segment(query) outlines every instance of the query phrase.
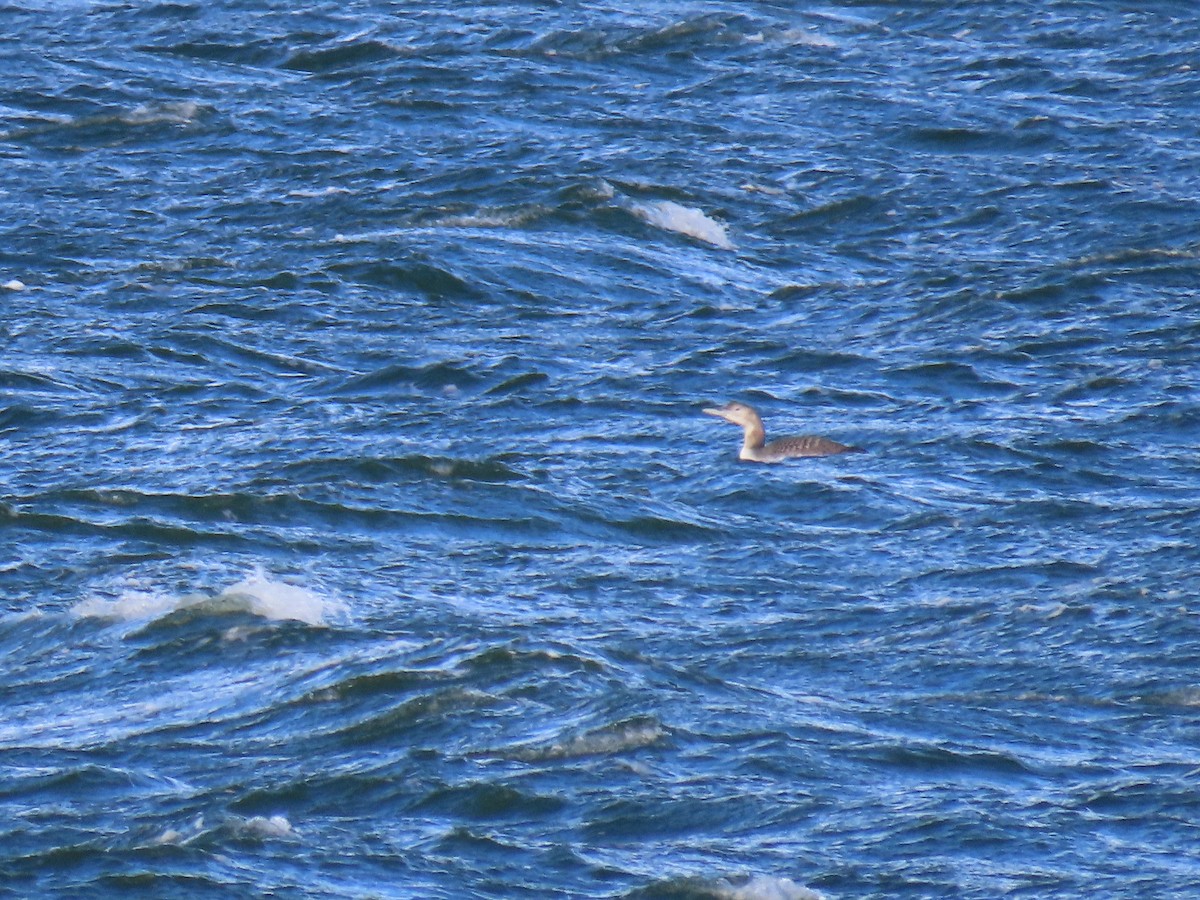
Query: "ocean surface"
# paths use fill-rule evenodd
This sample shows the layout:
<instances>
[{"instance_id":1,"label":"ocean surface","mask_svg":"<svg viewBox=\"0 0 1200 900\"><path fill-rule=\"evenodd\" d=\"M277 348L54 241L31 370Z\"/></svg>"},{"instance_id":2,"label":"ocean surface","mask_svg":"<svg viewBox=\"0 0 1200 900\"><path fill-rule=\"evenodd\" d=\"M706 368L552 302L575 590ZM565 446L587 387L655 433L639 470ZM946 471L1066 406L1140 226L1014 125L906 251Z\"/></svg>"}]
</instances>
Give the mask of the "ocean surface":
<instances>
[{"instance_id":1,"label":"ocean surface","mask_svg":"<svg viewBox=\"0 0 1200 900\"><path fill-rule=\"evenodd\" d=\"M0 894L22 897L573 898L1177 898L1200 894L1200 15L1186 2L806 3L645 0L639 4L0 0L0 876ZM765 466L738 462L739 432L701 409L736 398L760 409L771 435L821 433L869 452Z\"/></svg>"}]
</instances>

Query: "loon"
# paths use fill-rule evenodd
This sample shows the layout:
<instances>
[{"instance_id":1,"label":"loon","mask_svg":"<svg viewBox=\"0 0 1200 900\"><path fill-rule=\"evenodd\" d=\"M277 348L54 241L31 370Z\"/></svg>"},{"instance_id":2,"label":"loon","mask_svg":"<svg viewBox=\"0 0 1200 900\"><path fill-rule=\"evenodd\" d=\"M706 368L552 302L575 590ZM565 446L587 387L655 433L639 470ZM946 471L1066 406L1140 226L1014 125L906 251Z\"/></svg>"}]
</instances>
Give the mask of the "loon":
<instances>
[{"instance_id":1,"label":"loon","mask_svg":"<svg viewBox=\"0 0 1200 900\"><path fill-rule=\"evenodd\" d=\"M739 455L740 460L768 463L780 462L788 458L803 457L819 457L851 452L862 452L861 448L846 445L822 436L794 436L780 438L769 442L765 442L765 430L759 414L749 405L735 401L718 408L705 408L703 412L723 419L744 429L744 440Z\"/></svg>"}]
</instances>

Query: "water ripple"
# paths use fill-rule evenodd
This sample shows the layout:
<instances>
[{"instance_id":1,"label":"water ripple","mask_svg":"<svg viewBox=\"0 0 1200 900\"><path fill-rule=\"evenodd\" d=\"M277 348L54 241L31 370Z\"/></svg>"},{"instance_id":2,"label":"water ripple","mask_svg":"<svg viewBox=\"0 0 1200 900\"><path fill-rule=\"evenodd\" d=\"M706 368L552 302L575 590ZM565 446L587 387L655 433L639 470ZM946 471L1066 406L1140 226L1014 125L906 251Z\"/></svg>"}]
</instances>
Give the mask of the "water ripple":
<instances>
[{"instance_id":1,"label":"water ripple","mask_svg":"<svg viewBox=\"0 0 1200 900\"><path fill-rule=\"evenodd\" d=\"M549 4L386 7L375 1L246 4L138 3L1 4L8 66L0 92L0 295L0 651L4 651L0 870L21 895L507 896L801 898L805 897L1194 894L1188 799L1194 764L1197 367L1194 21L1158 8L1078 12L1063 4L800 9L719 2L699 10L666 0L631 11ZM773 435L819 432L867 448L851 457L760 466L737 460L738 435L700 410L735 398L756 405Z\"/></svg>"}]
</instances>

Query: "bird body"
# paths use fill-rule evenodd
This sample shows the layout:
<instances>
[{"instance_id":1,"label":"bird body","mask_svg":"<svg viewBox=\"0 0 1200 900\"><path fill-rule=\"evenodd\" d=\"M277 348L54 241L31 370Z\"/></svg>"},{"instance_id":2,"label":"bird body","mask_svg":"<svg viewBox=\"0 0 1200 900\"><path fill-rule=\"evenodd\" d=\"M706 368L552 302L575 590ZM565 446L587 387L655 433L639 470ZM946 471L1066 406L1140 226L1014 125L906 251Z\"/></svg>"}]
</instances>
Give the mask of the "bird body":
<instances>
[{"instance_id":1,"label":"bird body","mask_svg":"<svg viewBox=\"0 0 1200 900\"><path fill-rule=\"evenodd\" d=\"M784 437L767 442L764 426L758 413L749 405L735 401L718 408L706 408L702 411L743 427L744 437L739 456L740 460L768 463L780 462L786 459L804 457L821 457L862 450L825 437L809 435Z\"/></svg>"}]
</instances>

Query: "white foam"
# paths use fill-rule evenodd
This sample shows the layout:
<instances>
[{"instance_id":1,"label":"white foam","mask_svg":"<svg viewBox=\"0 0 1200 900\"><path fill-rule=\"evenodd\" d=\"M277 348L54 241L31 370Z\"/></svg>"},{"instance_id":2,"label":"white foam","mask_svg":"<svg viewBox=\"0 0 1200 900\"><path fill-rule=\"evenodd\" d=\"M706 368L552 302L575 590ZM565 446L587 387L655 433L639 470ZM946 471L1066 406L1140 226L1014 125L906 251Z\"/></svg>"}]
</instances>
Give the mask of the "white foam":
<instances>
[{"instance_id":1,"label":"white foam","mask_svg":"<svg viewBox=\"0 0 1200 900\"><path fill-rule=\"evenodd\" d=\"M759 193L770 196L777 197L785 196L786 191L780 188L751 182L747 182L741 186L743 190L752 193Z\"/></svg>"},{"instance_id":2,"label":"white foam","mask_svg":"<svg viewBox=\"0 0 1200 900\"><path fill-rule=\"evenodd\" d=\"M342 244L349 243L366 243L389 240L406 234L405 229L389 229L349 234L337 233L330 239L332 243Z\"/></svg>"},{"instance_id":3,"label":"white foam","mask_svg":"<svg viewBox=\"0 0 1200 900\"><path fill-rule=\"evenodd\" d=\"M698 209L665 200L649 203L632 205L632 210L637 216L653 226L685 235L710 244L719 248L733 250L734 246L727 233L725 226L706 215Z\"/></svg>"},{"instance_id":4,"label":"white foam","mask_svg":"<svg viewBox=\"0 0 1200 900\"><path fill-rule=\"evenodd\" d=\"M80 618L99 618L126 621L148 620L155 619L188 605L183 598L150 592L136 591L126 591L113 600L96 597L89 598L75 605L70 612Z\"/></svg>"},{"instance_id":5,"label":"white foam","mask_svg":"<svg viewBox=\"0 0 1200 900\"><path fill-rule=\"evenodd\" d=\"M245 597L249 604L249 611L265 618L276 620L296 620L312 625L325 624L327 616L346 611L342 604L320 596L304 588L271 580L259 569L249 577L234 585L224 592L224 597Z\"/></svg>"},{"instance_id":6,"label":"white foam","mask_svg":"<svg viewBox=\"0 0 1200 900\"><path fill-rule=\"evenodd\" d=\"M4 289L11 291L20 291L25 289L26 285L18 279L11 279L0 286Z\"/></svg>"},{"instance_id":7,"label":"white foam","mask_svg":"<svg viewBox=\"0 0 1200 900\"><path fill-rule=\"evenodd\" d=\"M354 192L347 188L335 186L329 186L319 189L298 189L287 192L289 197L303 198L310 199L342 194L350 194Z\"/></svg>"},{"instance_id":8,"label":"white foam","mask_svg":"<svg viewBox=\"0 0 1200 900\"><path fill-rule=\"evenodd\" d=\"M153 845L182 845L186 844L201 834L204 829L204 817L200 815L188 826L186 832L181 831L174 828L168 828L155 838Z\"/></svg>"},{"instance_id":9,"label":"white foam","mask_svg":"<svg viewBox=\"0 0 1200 900\"><path fill-rule=\"evenodd\" d=\"M189 124L196 119L202 109L201 105L193 101L171 101L167 102L153 102L141 105L118 117L124 123L134 125L157 124Z\"/></svg>"},{"instance_id":10,"label":"white foam","mask_svg":"<svg viewBox=\"0 0 1200 900\"><path fill-rule=\"evenodd\" d=\"M261 838L284 838L292 836L294 831L293 827L286 817L279 815L274 815L269 817L257 816L252 817L241 823L239 830L244 834Z\"/></svg>"},{"instance_id":11,"label":"white foam","mask_svg":"<svg viewBox=\"0 0 1200 900\"><path fill-rule=\"evenodd\" d=\"M98 618L122 621L151 621L182 610L190 610L215 614L245 612L271 620L293 620L316 626L326 624L331 618L346 613L343 603L320 595L302 587L272 580L260 569L215 596L205 593L175 594L138 590L126 591L115 599L89 598L74 606L71 613L80 618Z\"/></svg>"},{"instance_id":12,"label":"white foam","mask_svg":"<svg viewBox=\"0 0 1200 900\"><path fill-rule=\"evenodd\" d=\"M840 46L836 40L819 33L798 28L785 30L781 35L782 40L795 45L803 45L818 48L832 49Z\"/></svg>"},{"instance_id":13,"label":"white foam","mask_svg":"<svg viewBox=\"0 0 1200 900\"><path fill-rule=\"evenodd\" d=\"M728 880L723 879L714 884L715 895L722 900L823 900L822 895L789 879L762 875L758 875L735 884Z\"/></svg>"},{"instance_id":14,"label":"white foam","mask_svg":"<svg viewBox=\"0 0 1200 900\"><path fill-rule=\"evenodd\" d=\"M601 728L552 745L533 755L543 758L556 759L615 754L655 745L667 737L667 730L655 719L640 719L635 721L619 723Z\"/></svg>"}]
</instances>

